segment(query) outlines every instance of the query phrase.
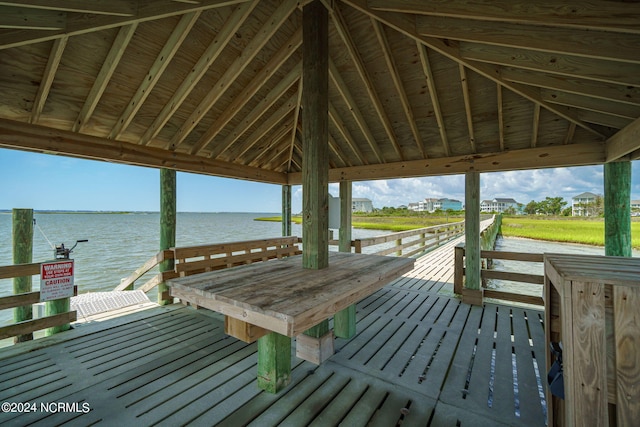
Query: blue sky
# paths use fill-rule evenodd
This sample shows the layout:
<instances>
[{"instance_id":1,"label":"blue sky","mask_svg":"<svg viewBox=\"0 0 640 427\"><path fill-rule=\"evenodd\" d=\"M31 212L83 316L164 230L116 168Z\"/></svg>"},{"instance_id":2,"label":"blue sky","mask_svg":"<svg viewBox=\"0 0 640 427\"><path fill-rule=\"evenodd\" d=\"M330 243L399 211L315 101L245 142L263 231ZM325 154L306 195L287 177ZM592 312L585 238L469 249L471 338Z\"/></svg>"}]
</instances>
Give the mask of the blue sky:
<instances>
[{"instance_id":1,"label":"blue sky","mask_svg":"<svg viewBox=\"0 0 640 427\"><path fill-rule=\"evenodd\" d=\"M4 149L0 149L0 178L4 184L0 187L0 209L27 208L43 210L159 211L159 171L155 169ZM178 212L281 212L281 186L178 172L177 177ZM481 178L481 198L509 197L526 204L530 201L559 196L570 202L571 197L584 191L603 194L603 166L598 166L493 173L482 173ZM353 182L353 197L371 198L375 207L404 205L429 197L448 197L464 201L464 175ZM632 200L640 199L640 161L634 161L632 175ZM301 186L294 186L291 206L294 212L301 211L302 195ZM338 197L338 184L330 184L329 192Z\"/></svg>"}]
</instances>

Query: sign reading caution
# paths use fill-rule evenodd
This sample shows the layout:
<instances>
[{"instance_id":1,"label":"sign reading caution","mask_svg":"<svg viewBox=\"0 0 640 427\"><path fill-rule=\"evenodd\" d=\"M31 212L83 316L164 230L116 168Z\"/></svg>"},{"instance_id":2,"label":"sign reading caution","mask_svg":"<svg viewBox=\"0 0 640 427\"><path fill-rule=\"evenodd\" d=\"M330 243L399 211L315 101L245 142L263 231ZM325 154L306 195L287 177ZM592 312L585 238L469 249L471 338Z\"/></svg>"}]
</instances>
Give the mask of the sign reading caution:
<instances>
[{"instance_id":1,"label":"sign reading caution","mask_svg":"<svg viewBox=\"0 0 640 427\"><path fill-rule=\"evenodd\" d=\"M41 264L40 302L55 300L63 298L68 298L74 296L74 261L67 259L62 261L49 262Z\"/></svg>"}]
</instances>

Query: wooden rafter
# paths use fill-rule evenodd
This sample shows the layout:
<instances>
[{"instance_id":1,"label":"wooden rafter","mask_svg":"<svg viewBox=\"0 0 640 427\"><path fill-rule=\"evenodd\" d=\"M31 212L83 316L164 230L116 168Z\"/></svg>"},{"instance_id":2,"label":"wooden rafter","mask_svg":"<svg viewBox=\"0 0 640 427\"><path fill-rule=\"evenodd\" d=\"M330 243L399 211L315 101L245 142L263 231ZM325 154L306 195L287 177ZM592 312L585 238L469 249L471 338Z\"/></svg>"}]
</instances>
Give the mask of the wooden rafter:
<instances>
[{"instance_id":1,"label":"wooden rafter","mask_svg":"<svg viewBox=\"0 0 640 427\"><path fill-rule=\"evenodd\" d=\"M504 121L503 91L501 84L496 84L497 94L498 115L498 119L499 139L500 151L504 151L505 147Z\"/></svg>"},{"instance_id":2,"label":"wooden rafter","mask_svg":"<svg viewBox=\"0 0 640 427\"><path fill-rule=\"evenodd\" d=\"M427 47L416 41L416 43L419 54L423 71L425 77L438 127L445 155L450 156L450 150L445 126L436 86L429 61L428 52Z\"/></svg>"},{"instance_id":3,"label":"wooden rafter","mask_svg":"<svg viewBox=\"0 0 640 427\"><path fill-rule=\"evenodd\" d=\"M602 99L596 99L591 97L555 90L545 89L541 89L541 98L547 102L553 103L595 112L612 115L628 119L633 119L640 116L640 105L633 105Z\"/></svg>"},{"instance_id":4,"label":"wooden rafter","mask_svg":"<svg viewBox=\"0 0 640 427\"><path fill-rule=\"evenodd\" d=\"M66 14L59 12L47 10L29 9L18 7L4 6L0 5L0 29L38 30L49 31L59 31L65 28L66 24Z\"/></svg>"},{"instance_id":5,"label":"wooden rafter","mask_svg":"<svg viewBox=\"0 0 640 427\"><path fill-rule=\"evenodd\" d=\"M371 9L407 13L463 18L499 22L507 22L523 24L535 24L570 28L595 29L617 32L640 33L640 29L637 24L640 19L640 7L635 3L619 2L602 0L574 1L569 4L552 0L539 0L535 1L521 0L493 0L489 2L469 2L465 0L449 0L445 2L426 2L422 0L368 0L368 4Z\"/></svg>"},{"instance_id":6,"label":"wooden rafter","mask_svg":"<svg viewBox=\"0 0 640 427\"><path fill-rule=\"evenodd\" d=\"M110 80L125 50L134 34L138 24L134 23L120 28L111 48L95 81L75 122L72 130L76 132L83 130L89 120Z\"/></svg>"},{"instance_id":7,"label":"wooden rafter","mask_svg":"<svg viewBox=\"0 0 640 427\"><path fill-rule=\"evenodd\" d=\"M529 50L486 45L481 45L476 43L460 42L460 58L469 61L475 61L503 66L508 66L561 75L563 76L584 78L601 82L633 86L640 86L640 63L628 63L599 59L558 54Z\"/></svg>"},{"instance_id":8,"label":"wooden rafter","mask_svg":"<svg viewBox=\"0 0 640 427\"><path fill-rule=\"evenodd\" d=\"M198 154L200 150L207 146L229 122L264 85L280 68L300 46L302 41L302 30L298 29L270 59L267 63L244 88L242 92L236 96L230 105L226 107L224 113L218 116L215 121L203 135L198 140L191 149L191 154Z\"/></svg>"},{"instance_id":9,"label":"wooden rafter","mask_svg":"<svg viewBox=\"0 0 640 427\"><path fill-rule=\"evenodd\" d=\"M538 138L539 127L540 117L540 105L538 104L534 104L533 120L531 136L531 148L535 148L537 146Z\"/></svg>"},{"instance_id":10,"label":"wooden rafter","mask_svg":"<svg viewBox=\"0 0 640 427\"><path fill-rule=\"evenodd\" d=\"M506 23L497 23L487 21L423 15L416 17L416 31L424 36L479 43L562 54L635 63L640 63L640 58L637 52L637 46L640 46L640 34L603 32L599 31L561 28L539 25L529 25Z\"/></svg>"},{"instance_id":11,"label":"wooden rafter","mask_svg":"<svg viewBox=\"0 0 640 427\"><path fill-rule=\"evenodd\" d=\"M343 152L334 138L330 133L329 138L329 144L330 152L333 152L335 158L340 162L342 167L352 166L348 159Z\"/></svg>"},{"instance_id":12,"label":"wooden rafter","mask_svg":"<svg viewBox=\"0 0 640 427\"><path fill-rule=\"evenodd\" d=\"M539 87L587 96L596 99L602 99L632 105L640 106L640 87L626 86L622 85L605 83L579 78L571 78L545 73L537 73L532 71L507 67L503 67L500 71L502 78L507 81L525 85Z\"/></svg>"},{"instance_id":13,"label":"wooden rafter","mask_svg":"<svg viewBox=\"0 0 640 427\"><path fill-rule=\"evenodd\" d=\"M298 130L298 125L301 105L302 99L303 81L301 77L298 86L298 96L296 106L294 112L294 119L293 121L294 125L292 126L291 137L289 148L289 153L286 171L290 171L292 162L293 154L294 147Z\"/></svg>"},{"instance_id":14,"label":"wooden rafter","mask_svg":"<svg viewBox=\"0 0 640 427\"><path fill-rule=\"evenodd\" d=\"M226 91L251 62L271 38L280 28L282 24L297 7L297 0L287 0L282 2L248 44L241 51L239 55L227 69L217 82L213 85L211 89L204 97L187 119L180 127L170 142L169 148L176 149L187 137L200 122L203 118L225 93ZM197 154L201 147L197 146L190 153ZM206 140L198 143L204 145L210 141Z\"/></svg>"},{"instance_id":15,"label":"wooden rafter","mask_svg":"<svg viewBox=\"0 0 640 427\"><path fill-rule=\"evenodd\" d=\"M614 115L600 113L596 113L592 111L584 110L577 110L576 115L584 122L603 126L614 129L613 131L603 130L603 132L607 132L610 137L615 133L615 129L622 129L631 123L631 119L624 118Z\"/></svg>"},{"instance_id":16,"label":"wooden rafter","mask_svg":"<svg viewBox=\"0 0 640 427\"><path fill-rule=\"evenodd\" d=\"M288 154L289 150L289 146L288 142L285 142L290 134L293 127L293 122L292 118L285 118L284 122L281 122L280 129L276 129L275 134L271 136L270 141L263 146L265 148L255 153L251 159L247 158L245 160L248 165L255 167L260 167L268 169L276 162L278 158Z\"/></svg>"},{"instance_id":17,"label":"wooden rafter","mask_svg":"<svg viewBox=\"0 0 640 427\"><path fill-rule=\"evenodd\" d=\"M415 29L415 20L403 14L377 11L368 7L366 0L341 0L367 15L375 18L417 41L420 42L457 63L461 63L482 76L502 85L517 94L535 103L539 103L546 109L559 116L575 123L584 129L600 137L607 137L603 133L593 128L575 116L572 112L565 108L558 108L552 104L545 103L540 98L539 92L531 88L509 82L500 76L500 67L463 58L456 43L418 35Z\"/></svg>"},{"instance_id":18,"label":"wooden rafter","mask_svg":"<svg viewBox=\"0 0 640 427\"><path fill-rule=\"evenodd\" d=\"M158 81L198 19L202 11L195 11L183 15L168 39L133 96L116 122L109 135L109 138L114 139L119 138L129 125L155 86Z\"/></svg>"},{"instance_id":19,"label":"wooden rafter","mask_svg":"<svg viewBox=\"0 0 640 427\"><path fill-rule=\"evenodd\" d=\"M338 8L334 8L331 13L331 17L334 23L335 28L347 50L352 61L364 85L372 104L389 140L392 144L397 154L401 159L403 156L400 147L390 121L382 105L377 92L373 86L372 81L362 59L350 34L347 26Z\"/></svg>"},{"instance_id":20,"label":"wooden rafter","mask_svg":"<svg viewBox=\"0 0 640 427\"><path fill-rule=\"evenodd\" d=\"M298 94L296 93L288 98L285 103L269 116L263 120L261 125L256 128L251 134L246 136L243 141L242 144L234 154L233 158L237 160L242 160L247 152L252 148L279 123L296 108L297 104Z\"/></svg>"},{"instance_id":21,"label":"wooden rafter","mask_svg":"<svg viewBox=\"0 0 640 427\"><path fill-rule=\"evenodd\" d=\"M281 184L287 183L286 174L204 158L196 158L184 153L171 152L153 147L147 147L129 143L91 136L74 132L54 129L47 127L8 120L0 118L0 147L19 149L37 152L55 153L73 157L97 160L113 161L118 163L158 168L170 168L181 171L216 176L244 179L254 181Z\"/></svg>"},{"instance_id":22,"label":"wooden rafter","mask_svg":"<svg viewBox=\"0 0 640 427\"><path fill-rule=\"evenodd\" d=\"M473 153L477 152L474 130L473 119L471 108L470 94L468 80L465 68L462 64L458 64L459 68L460 78L462 87L462 91L467 121L467 125L469 137L470 146Z\"/></svg>"},{"instance_id":23,"label":"wooden rafter","mask_svg":"<svg viewBox=\"0 0 640 427\"><path fill-rule=\"evenodd\" d=\"M329 105L329 116L330 120L333 125L338 131L358 160L360 164L366 165L368 162L366 158L360 149L349 131L342 120L340 115L335 108L331 102Z\"/></svg>"},{"instance_id":24,"label":"wooden rafter","mask_svg":"<svg viewBox=\"0 0 640 427\"><path fill-rule=\"evenodd\" d=\"M635 120L630 124L607 140L606 145L606 161L608 162L617 160L624 156L640 149L640 118Z\"/></svg>"},{"instance_id":25,"label":"wooden rafter","mask_svg":"<svg viewBox=\"0 0 640 427\"><path fill-rule=\"evenodd\" d=\"M260 102L250 113L243 118L221 143L217 144L213 147L209 157L220 159L224 159L232 161L235 157L236 153L233 146L244 133L250 128L272 107L274 103L284 95L300 78L302 64L300 62L282 79L274 87Z\"/></svg>"},{"instance_id":26,"label":"wooden rafter","mask_svg":"<svg viewBox=\"0 0 640 427\"><path fill-rule=\"evenodd\" d=\"M64 29L54 31L32 30L18 30L4 33L0 41L0 49L8 48L51 40L63 37L73 36L118 27L125 25L159 19L195 11L199 11L247 2L249 0L200 0L197 4L172 2L140 2L135 14L131 16L119 16L102 14L96 15L89 19L82 13L67 16L67 22Z\"/></svg>"},{"instance_id":27,"label":"wooden rafter","mask_svg":"<svg viewBox=\"0 0 640 427\"><path fill-rule=\"evenodd\" d=\"M409 126L413 135L415 142L422 157L426 157L423 140L417 127L415 118L405 90L402 83L397 66L394 59L383 27L379 22L372 18L370 19L379 43L393 82L397 92ZM398 146L397 150L400 155L400 159L404 160L401 152Z\"/></svg>"},{"instance_id":28,"label":"wooden rafter","mask_svg":"<svg viewBox=\"0 0 640 427\"><path fill-rule=\"evenodd\" d=\"M127 16L135 16L139 1L119 0L111 0L107 1L99 0L66 0L62 1L50 0L19 0L17 1L0 1L0 6L14 6L24 8L38 9L56 11L79 13L104 15Z\"/></svg>"},{"instance_id":29,"label":"wooden rafter","mask_svg":"<svg viewBox=\"0 0 640 427\"><path fill-rule=\"evenodd\" d=\"M378 162L383 163L383 156L369 127L365 120L364 116L357 105L354 97L343 79L334 63L330 59L329 64L330 77L335 88L341 96L344 101L347 105L357 125L371 149Z\"/></svg>"},{"instance_id":30,"label":"wooden rafter","mask_svg":"<svg viewBox=\"0 0 640 427\"><path fill-rule=\"evenodd\" d=\"M140 139L138 143L142 145L147 145L161 130L171 117L184 101L220 54L223 49L252 11L258 4L259 0L254 0L239 5L227 20L216 36L191 70L187 77L180 85L156 117L154 121Z\"/></svg>"},{"instance_id":31,"label":"wooden rafter","mask_svg":"<svg viewBox=\"0 0 640 427\"><path fill-rule=\"evenodd\" d=\"M567 133L563 142L563 144L570 144L573 140L575 133L576 127L575 123L569 123L569 127L568 128Z\"/></svg>"},{"instance_id":32,"label":"wooden rafter","mask_svg":"<svg viewBox=\"0 0 640 427\"><path fill-rule=\"evenodd\" d=\"M50 89L54 79L69 37L64 37L54 41L50 53L45 70L34 101L32 112L30 119L30 123L37 123L39 119L49 94Z\"/></svg>"}]
</instances>

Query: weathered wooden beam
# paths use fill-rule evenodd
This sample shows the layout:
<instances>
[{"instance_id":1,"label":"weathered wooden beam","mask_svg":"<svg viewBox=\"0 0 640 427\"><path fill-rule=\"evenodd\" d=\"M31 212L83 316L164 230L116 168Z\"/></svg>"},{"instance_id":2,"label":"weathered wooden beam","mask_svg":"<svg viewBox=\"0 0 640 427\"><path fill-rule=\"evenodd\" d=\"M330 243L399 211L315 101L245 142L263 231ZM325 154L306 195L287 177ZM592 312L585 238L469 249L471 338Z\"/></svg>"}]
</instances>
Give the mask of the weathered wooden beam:
<instances>
[{"instance_id":1,"label":"weathered wooden beam","mask_svg":"<svg viewBox=\"0 0 640 427\"><path fill-rule=\"evenodd\" d=\"M183 153L172 152L152 147L148 147L92 136L4 119L0 119L0 147L11 148L53 154L62 154L72 157L110 161L118 163L159 168L167 168L206 175L236 178L267 183L282 184L287 184L287 174L215 160L193 156Z\"/></svg>"},{"instance_id":2,"label":"weathered wooden beam","mask_svg":"<svg viewBox=\"0 0 640 427\"><path fill-rule=\"evenodd\" d=\"M472 152L473 153L477 152L474 133L473 119L473 115L471 110L471 106L470 93L467 75L465 67L461 64L458 64L459 68L460 78L462 87L462 91L467 121L467 125L469 137L469 140Z\"/></svg>"},{"instance_id":3,"label":"weathered wooden beam","mask_svg":"<svg viewBox=\"0 0 640 427\"><path fill-rule=\"evenodd\" d=\"M481 286L481 258L480 253L481 249L480 238L480 174L475 171L465 173L465 287L466 289L475 290L480 290Z\"/></svg>"},{"instance_id":4,"label":"weathered wooden beam","mask_svg":"<svg viewBox=\"0 0 640 427\"><path fill-rule=\"evenodd\" d=\"M338 182L344 180L358 181L391 178L399 178L461 174L468 171L491 172L548 168L600 164L605 163L605 143L590 142L532 148L490 153L478 153L473 155L459 156L383 164L379 165L356 166L332 169L329 173L329 182ZM298 173L288 173L288 184L296 185L302 183L302 175Z\"/></svg>"},{"instance_id":5,"label":"weathered wooden beam","mask_svg":"<svg viewBox=\"0 0 640 427\"><path fill-rule=\"evenodd\" d=\"M329 103L328 94L329 70L328 39L328 12L319 0L315 0L303 7L303 84L302 105L303 147L302 183L303 187L303 267L311 269L322 269L328 266L328 130Z\"/></svg>"},{"instance_id":6,"label":"weathered wooden beam","mask_svg":"<svg viewBox=\"0 0 640 427\"><path fill-rule=\"evenodd\" d=\"M532 125L531 140L531 148L535 148L537 146L539 129L540 115L540 104L534 104L533 121Z\"/></svg>"},{"instance_id":7,"label":"weathered wooden beam","mask_svg":"<svg viewBox=\"0 0 640 427\"><path fill-rule=\"evenodd\" d=\"M522 24L538 24L548 26L585 29L598 29L607 31L640 33L637 23L640 18L640 7L637 3L617 2L602 0L590 0L578 2L573 2L569 5L552 0L540 0L532 2L525 0L499 0L488 2L471 3L465 0L452 0L445 2L426 2L422 0L368 0L367 5L372 9L415 14L452 17L494 22L508 22Z\"/></svg>"},{"instance_id":8,"label":"weathered wooden beam","mask_svg":"<svg viewBox=\"0 0 640 427\"><path fill-rule=\"evenodd\" d=\"M247 2L249 0L201 0L197 3L163 2L141 2L138 6L135 14L131 16L120 16L105 14L96 15L88 19L82 12L75 16L67 16L67 23L64 29L52 31L44 30L18 30L5 33L0 41L0 49L9 48L61 38L104 30L134 23L160 19L171 16L180 15L191 12L205 10ZM55 2L62 5L67 2Z\"/></svg>"},{"instance_id":9,"label":"weathered wooden beam","mask_svg":"<svg viewBox=\"0 0 640 427\"><path fill-rule=\"evenodd\" d=\"M113 74L128 45L134 34L138 24L134 23L120 28L111 48L104 61L101 69L98 74L72 129L75 132L82 131L93 113Z\"/></svg>"},{"instance_id":10,"label":"weathered wooden beam","mask_svg":"<svg viewBox=\"0 0 640 427\"><path fill-rule=\"evenodd\" d=\"M159 251L164 251L175 246L176 238L177 196L177 188L176 171L162 168L160 172L160 246ZM163 293L170 291L168 286L165 282L158 284L158 305L167 305L173 302L173 298L165 299ZM175 259L166 259L160 263L159 268L160 273L174 270Z\"/></svg>"},{"instance_id":11,"label":"weathered wooden beam","mask_svg":"<svg viewBox=\"0 0 640 427\"><path fill-rule=\"evenodd\" d=\"M339 240L339 251L344 252L351 252L352 225L352 182L343 180L340 184L340 217ZM334 333L336 337L349 339L356 335L356 305L354 304L339 312L334 315Z\"/></svg>"},{"instance_id":12,"label":"weathered wooden beam","mask_svg":"<svg viewBox=\"0 0 640 427\"><path fill-rule=\"evenodd\" d=\"M289 153L285 170L288 172L292 170L291 168L293 160L293 154L295 146L298 133L298 127L299 123L300 113L302 102L302 97L303 83L300 78L298 86L298 97L296 107L294 113L293 125L290 138L290 146ZM330 144L331 142L331 136L330 138Z\"/></svg>"},{"instance_id":13,"label":"weathered wooden beam","mask_svg":"<svg viewBox=\"0 0 640 427\"><path fill-rule=\"evenodd\" d=\"M630 160L621 162L613 162L604 164L604 175L605 241L605 255L610 256L623 256L628 257L632 256L631 235L631 211L630 207L631 183L631 177L632 173Z\"/></svg>"},{"instance_id":14,"label":"weathered wooden beam","mask_svg":"<svg viewBox=\"0 0 640 427\"><path fill-rule=\"evenodd\" d=\"M33 244L33 209L13 209L12 214L12 231L13 241L12 248L14 264L27 264L32 262ZM20 294L32 292L32 276L13 277L13 294ZM32 305L27 305L14 308L13 319L15 323L32 320ZM33 339L33 333L27 333L15 336L14 343L28 341Z\"/></svg>"},{"instance_id":15,"label":"weathered wooden beam","mask_svg":"<svg viewBox=\"0 0 640 427\"><path fill-rule=\"evenodd\" d=\"M159 80L165 70L175 55L200 16L201 11L194 11L183 15L164 45L138 88L116 122L109 135L109 139L117 139L127 128Z\"/></svg>"},{"instance_id":16,"label":"weathered wooden beam","mask_svg":"<svg viewBox=\"0 0 640 427\"><path fill-rule=\"evenodd\" d=\"M258 360L257 381L260 388L271 393L276 393L284 388L289 384L291 377L291 338L274 332L258 338Z\"/></svg>"},{"instance_id":17,"label":"weathered wooden beam","mask_svg":"<svg viewBox=\"0 0 640 427\"><path fill-rule=\"evenodd\" d=\"M612 115L631 120L640 117L640 105L636 105L603 99L596 98L554 89L541 89L540 93L543 100L550 103L554 103L571 107L608 115Z\"/></svg>"},{"instance_id":18,"label":"weathered wooden beam","mask_svg":"<svg viewBox=\"0 0 640 427\"><path fill-rule=\"evenodd\" d=\"M636 150L640 149L640 117L607 140L606 145L606 161L609 162L616 160Z\"/></svg>"},{"instance_id":19,"label":"weathered wooden beam","mask_svg":"<svg viewBox=\"0 0 640 427\"><path fill-rule=\"evenodd\" d=\"M500 151L504 151L505 147L505 132L504 115L503 94L503 90L501 84L496 84L497 93L498 117L499 137Z\"/></svg>"},{"instance_id":20,"label":"weathered wooden beam","mask_svg":"<svg viewBox=\"0 0 640 427\"><path fill-rule=\"evenodd\" d=\"M282 188L282 227L282 236L290 236L292 233L292 229L291 225L292 221L291 214L292 216L291 203L292 197L290 185L283 185Z\"/></svg>"},{"instance_id":21,"label":"weathered wooden beam","mask_svg":"<svg viewBox=\"0 0 640 427\"><path fill-rule=\"evenodd\" d=\"M256 341L260 338L272 332L260 327L234 318L229 316L225 316L224 327L225 334L229 335L242 341L248 343L252 343Z\"/></svg>"},{"instance_id":22,"label":"weathered wooden beam","mask_svg":"<svg viewBox=\"0 0 640 427\"><path fill-rule=\"evenodd\" d=\"M139 144L146 145L158 134L171 117L178 109L221 53L224 48L257 5L259 0L253 0L239 5L229 17L214 39L203 53L186 78L182 82L164 106L151 125L139 140Z\"/></svg>"}]
</instances>

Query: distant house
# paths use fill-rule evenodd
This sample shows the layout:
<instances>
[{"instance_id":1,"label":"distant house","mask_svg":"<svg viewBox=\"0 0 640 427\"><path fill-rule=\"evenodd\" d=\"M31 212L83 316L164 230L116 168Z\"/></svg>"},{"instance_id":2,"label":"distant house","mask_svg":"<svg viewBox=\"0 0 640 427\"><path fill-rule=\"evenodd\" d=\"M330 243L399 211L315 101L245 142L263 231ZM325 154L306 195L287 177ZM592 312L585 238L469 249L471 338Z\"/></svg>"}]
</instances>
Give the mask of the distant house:
<instances>
[{"instance_id":1,"label":"distant house","mask_svg":"<svg viewBox=\"0 0 640 427\"><path fill-rule=\"evenodd\" d=\"M352 211L355 212L364 212L366 213L373 212L373 207L372 202L370 199L364 198L352 198Z\"/></svg>"},{"instance_id":2,"label":"distant house","mask_svg":"<svg viewBox=\"0 0 640 427\"><path fill-rule=\"evenodd\" d=\"M415 203L410 203L408 207L409 210L420 212L433 212L437 210L445 211L448 210L453 210L457 211L462 210L462 203L458 200L446 198L427 198L422 201Z\"/></svg>"},{"instance_id":3,"label":"distant house","mask_svg":"<svg viewBox=\"0 0 640 427\"><path fill-rule=\"evenodd\" d=\"M595 194L590 192L584 192L572 198L572 216L593 216L597 215L597 209L598 199L601 199L601 196Z\"/></svg>"},{"instance_id":4,"label":"distant house","mask_svg":"<svg viewBox=\"0 0 640 427\"><path fill-rule=\"evenodd\" d=\"M632 211L635 210L640 210L640 200L631 200L630 205Z\"/></svg>"},{"instance_id":5,"label":"distant house","mask_svg":"<svg viewBox=\"0 0 640 427\"><path fill-rule=\"evenodd\" d=\"M489 213L490 212L502 213L512 208L516 211L520 210L519 203L512 198L495 198L491 200L482 200L480 208L481 212Z\"/></svg>"}]
</instances>

